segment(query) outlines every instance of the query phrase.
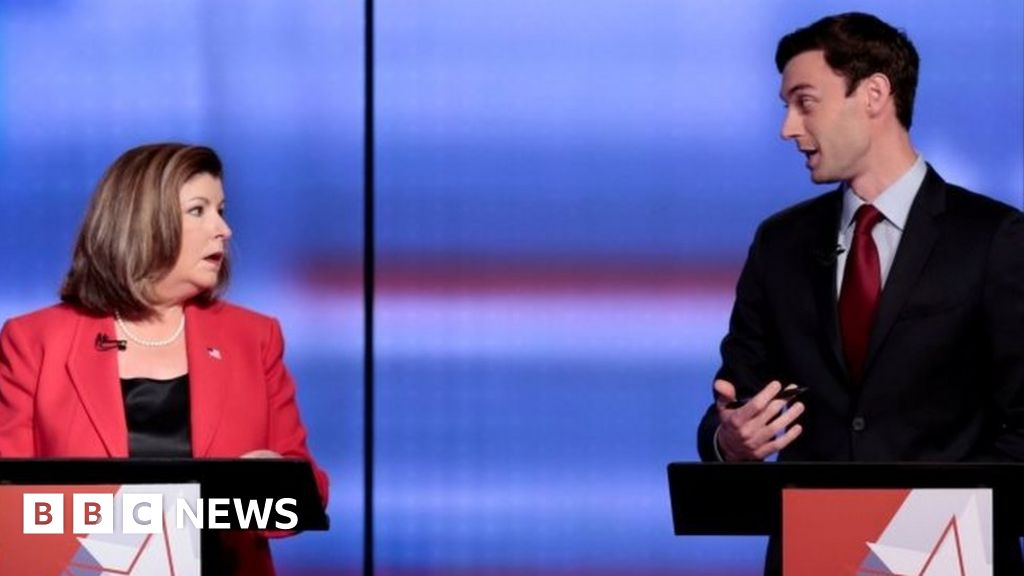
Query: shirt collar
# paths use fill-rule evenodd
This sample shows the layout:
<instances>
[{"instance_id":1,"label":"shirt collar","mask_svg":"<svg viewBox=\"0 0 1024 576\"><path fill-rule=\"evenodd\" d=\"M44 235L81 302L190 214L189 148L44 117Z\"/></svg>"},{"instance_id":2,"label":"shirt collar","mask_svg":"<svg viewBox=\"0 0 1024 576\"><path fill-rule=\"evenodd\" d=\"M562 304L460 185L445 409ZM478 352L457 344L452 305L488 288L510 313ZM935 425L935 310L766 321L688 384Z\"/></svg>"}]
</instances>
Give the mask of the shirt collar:
<instances>
[{"instance_id":1,"label":"shirt collar","mask_svg":"<svg viewBox=\"0 0 1024 576\"><path fill-rule=\"evenodd\" d=\"M875 200L873 204L889 222L902 232L904 228L912 203L927 173L927 166L922 156L918 155L917 159L911 168L880 194ZM857 210L865 202L856 195L848 184L844 182L843 189L843 206L841 218L841 231L850 226Z\"/></svg>"}]
</instances>

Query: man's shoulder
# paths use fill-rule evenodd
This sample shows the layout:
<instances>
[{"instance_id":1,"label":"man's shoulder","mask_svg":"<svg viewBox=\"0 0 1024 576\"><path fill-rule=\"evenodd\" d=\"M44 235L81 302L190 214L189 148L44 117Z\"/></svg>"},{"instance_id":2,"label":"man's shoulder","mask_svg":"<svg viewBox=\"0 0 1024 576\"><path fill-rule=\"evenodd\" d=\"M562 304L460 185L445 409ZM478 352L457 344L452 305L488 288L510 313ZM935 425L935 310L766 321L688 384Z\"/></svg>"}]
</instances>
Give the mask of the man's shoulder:
<instances>
[{"instance_id":1,"label":"man's shoulder","mask_svg":"<svg viewBox=\"0 0 1024 576\"><path fill-rule=\"evenodd\" d=\"M834 189L787 207L775 213L767 218L764 223L769 224L779 223L783 224L797 222L809 218L816 218L824 214L832 214L841 206L841 189Z\"/></svg>"},{"instance_id":2,"label":"man's shoulder","mask_svg":"<svg viewBox=\"0 0 1024 576\"><path fill-rule=\"evenodd\" d=\"M988 196L970 190L955 184L945 183L946 194L945 201L946 212L955 218L986 223L998 223L1010 218L1020 218L1022 213L1021 209L1010 205Z\"/></svg>"},{"instance_id":3,"label":"man's shoulder","mask_svg":"<svg viewBox=\"0 0 1024 576\"><path fill-rule=\"evenodd\" d=\"M819 231L823 226L834 229L838 222L842 200L842 194L840 189L834 189L785 208L773 214L762 221L758 229L758 236L763 237L767 236L772 237L780 235L787 236L800 236L813 231Z\"/></svg>"}]
</instances>

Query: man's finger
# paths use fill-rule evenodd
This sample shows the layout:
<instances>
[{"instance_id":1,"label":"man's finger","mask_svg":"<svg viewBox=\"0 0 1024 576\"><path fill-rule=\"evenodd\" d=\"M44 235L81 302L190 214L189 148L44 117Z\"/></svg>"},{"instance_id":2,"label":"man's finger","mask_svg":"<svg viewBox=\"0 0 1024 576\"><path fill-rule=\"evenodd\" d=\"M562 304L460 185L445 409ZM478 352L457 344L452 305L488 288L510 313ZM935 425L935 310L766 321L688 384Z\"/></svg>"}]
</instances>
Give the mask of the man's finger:
<instances>
[{"instance_id":1,"label":"man's finger","mask_svg":"<svg viewBox=\"0 0 1024 576\"><path fill-rule=\"evenodd\" d=\"M745 410L747 418L752 418L764 411L771 401L779 392L782 388L781 382L776 381L772 381L759 392L739 410Z\"/></svg>"},{"instance_id":2,"label":"man's finger","mask_svg":"<svg viewBox=\"0 0 1024 576\"><path fill-rule=\"evenodd\" d=\"M763 425L767 425L773 422L786 408L791 400L785 399L780 399L776 398L771 400L763 411L757 415L756 420Z\"/></svg>"},{"instance_id":3,"label":"man's finger","mask_svg":"<svg viewBox=\"0 0 1024 576\"><path fill-rule=\"evenodd\" d=\"M789 427L805 410L805 404L798 402L792 406L776 418L770 422L768 426L773 436L778 434Z\"/></svg>"},{"instance_id":4,"label":"man's finger","mask_svg":"<svg viewBox=\"0 0 1024 576\"><path fill-rule=\"evenodd\" d=\"M767 457L782 450L796 439L802 432L802 427L799 423L787 429L786 433L770 442L763 444L759 449L754 452L755 457L762 460Z\"/></svg>"},{"instance_id":5,"label":"man's finger","mask_svg":"<svg viewBox=\"0 0 1024 576\"><path fill-rule=\"evenodd\" d=\"M794 423L794 422L805 410L805 405L798 402L769 423L766 424L761 421L760 417L748 423L747 426L756 426L758 431L754 439L755 445L759 447L765 444L772 443L783 432ZM781 401L773 401L773 405L777 402L786 405ZM772 408L770 407L766 412Z\"/></svg>"},{"instance_id":6,"label":"man's finger","mask_svg":"<svg viewBox=\"0 0 1024 576\"><path fill-rule=\"evenodd\" d=\"M716 403L721 410L727 404L736 400L736 393L734 385L726 380L722 379L716 379L713 385L713 389Z\"/></svg>"}]
</instances>

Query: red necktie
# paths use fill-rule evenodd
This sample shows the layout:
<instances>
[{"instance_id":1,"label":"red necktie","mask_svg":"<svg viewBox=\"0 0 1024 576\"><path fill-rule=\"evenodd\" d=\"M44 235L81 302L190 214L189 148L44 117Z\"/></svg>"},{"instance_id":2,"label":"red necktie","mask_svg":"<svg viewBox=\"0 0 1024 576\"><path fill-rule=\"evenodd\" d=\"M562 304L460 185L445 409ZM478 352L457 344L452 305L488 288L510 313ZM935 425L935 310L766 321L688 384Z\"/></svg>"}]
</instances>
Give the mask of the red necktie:
<instances>
[{"instance_id":1,"label":"red necktie","mask_svg":"<svg viewBox=\"0 0 1024 576\"><path fill-rule=\"evenodd\" d=\"M844 353L853 382L859 384L862 380L869 338L881 292L881 276L878 252L871 234L872 230L884 217L873 205L865 204L858 209L854 217L855 227L850 251L847 258L839 301L839 316Z\"/></svg>"}]
</instances>

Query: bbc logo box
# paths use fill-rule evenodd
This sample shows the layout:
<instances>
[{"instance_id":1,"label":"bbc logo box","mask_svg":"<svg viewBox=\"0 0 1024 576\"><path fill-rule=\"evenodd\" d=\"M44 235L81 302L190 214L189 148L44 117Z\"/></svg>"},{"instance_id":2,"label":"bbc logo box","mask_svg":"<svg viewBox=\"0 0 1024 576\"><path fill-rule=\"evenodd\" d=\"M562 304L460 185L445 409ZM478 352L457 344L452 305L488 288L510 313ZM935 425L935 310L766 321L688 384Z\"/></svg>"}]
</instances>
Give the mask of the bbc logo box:
<instances>
[{"instance_id":1,"label":"bbc logo box","mask_svg":"<svg viewBox=\"0 0 1024 576\"><path fill-rule=\"evenodd\" d=\"M70 510L65 503L69 494L58 492L51 493L25 492L22 499L23 534L60 534L66 531L65 510L71 518L70 530L76 534L111 534L115 532L114 523L115 513L113 493L86 492L72 492ZM134 531L138 529L138 522L134 522L135 516L122 517L122 525L125 531ZM153 514L148 514L150 522Z\"/></svg>"},{"instance_id":2,"label":"bbc logo box","mask_svg":"<svg viewBox=\"0 0 1024 576\"><path fill-rule=\"evenodd\" d=\"M135 576L199 574L201 569L199 529L191 526L176 527L171 511L159 501L198 501L200 488L194 484L155 485L0 486L0 510L11 513L0 514L0 575L13 574L52 575L117 573ZM126 524L124 510L132 511Z\"/></svg>"}]
</instances>

